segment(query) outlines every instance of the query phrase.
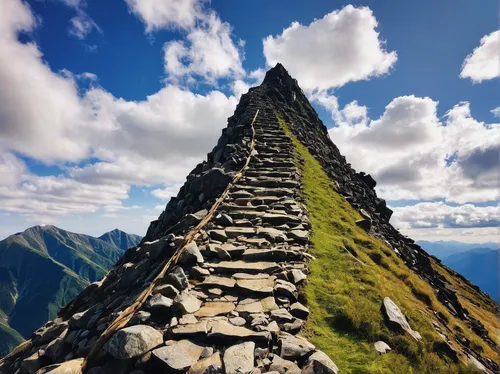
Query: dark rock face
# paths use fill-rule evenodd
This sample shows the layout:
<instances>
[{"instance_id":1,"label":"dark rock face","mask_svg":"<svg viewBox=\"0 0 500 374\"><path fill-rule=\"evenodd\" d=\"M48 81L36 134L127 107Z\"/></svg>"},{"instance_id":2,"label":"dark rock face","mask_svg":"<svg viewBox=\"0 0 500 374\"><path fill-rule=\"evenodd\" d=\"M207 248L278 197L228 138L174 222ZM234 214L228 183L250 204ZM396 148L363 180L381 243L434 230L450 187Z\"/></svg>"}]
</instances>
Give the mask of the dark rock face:
<instances>
[{"instance_id":1,"label":"dark rock face","mask_svg":"<svg viewBox=\"0 0 500 374\"><path fill-rule=\"evenodd\" d=\"M37 368L58 363L41 349L44 344L58 344L61 339L70 346L57 369L68 370L83 362L74 359L86 358L85 373L152 373L165 372L220 373L274 372L285 373L338 373L334 361L299 334L310 312L300 303L299 290L307 280L311 224L302 197L301 177L295 159L294 144L279 124L276 113L285 118L293 132L319 161L343 194L370 224L367 231L388 242L415 271L435 287L458 316L466 314L453 291L433 270L426 253L398 233L388 222L391 212L373 190L375 182L370 176L353 171L329 139L325 128L293 78L279 64L268 72L262 86L252 89L242 98L215 148L189 175L178 195L170 201L158 220L152 222L146 236L138 246L130 248L101 281L92 284L60 311L59 318L36 331L28 345L0 363L0 372L15 373L22 366ZM410 326L401 312L390 305L388 319ZM487 336L483 326L476 320L475 328ZM444 346L436 346L441 354L451 355ZM494 368L493 364L481 359L479 364Z\"/></svg>"}]
</instances>

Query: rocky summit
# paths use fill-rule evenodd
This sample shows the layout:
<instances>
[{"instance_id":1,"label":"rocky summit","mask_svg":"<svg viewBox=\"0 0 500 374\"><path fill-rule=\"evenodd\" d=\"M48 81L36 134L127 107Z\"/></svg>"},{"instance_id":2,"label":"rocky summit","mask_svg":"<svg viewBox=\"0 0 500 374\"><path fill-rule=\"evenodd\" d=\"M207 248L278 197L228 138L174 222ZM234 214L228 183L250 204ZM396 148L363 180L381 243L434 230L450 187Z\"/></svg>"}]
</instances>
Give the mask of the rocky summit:
<instances>
[{"instance_id":1,"label":"rocky summit","mask_svg":"<svg viewBox=\"0 0 500 374\"><path fill-rule=\"evenodd\" d=\"M268 71L262 84L244 95L218 141L206 160L195 167L176 197L172 198L139 245L129 248L102 280L91 284L59 311L58 317L32 333L29 339L0 361L0 373L130 373L139 374L171 372L204 373L482 373L493 373L499 370L496 338L498 305L467 280L446 267L389 224L392 212L374 191L376 182L370 175L354 171L329 138L327 130L295 81L280 64Z\"/></svg>"}]
</instances>

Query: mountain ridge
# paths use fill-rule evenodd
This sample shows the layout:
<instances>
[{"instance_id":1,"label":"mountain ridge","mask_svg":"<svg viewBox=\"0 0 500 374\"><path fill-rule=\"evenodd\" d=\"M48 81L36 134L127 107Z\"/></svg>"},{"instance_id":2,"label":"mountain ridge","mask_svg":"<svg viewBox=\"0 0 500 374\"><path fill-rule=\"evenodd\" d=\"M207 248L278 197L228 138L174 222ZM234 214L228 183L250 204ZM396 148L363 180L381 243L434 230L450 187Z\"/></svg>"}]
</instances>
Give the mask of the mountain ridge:
<instances>
[{"instance_id":1,"label":"mountain ridge","mask_svg":"<svg viewBox=\"0 0 500 374\"><path fill-rule=\"evenodd\" d=\"M60 308L68 302L89 284L102 278L110 267L123 255L124 251L110 242L87 235L70 232L51 225L38 225L9 236L0 242L0 323L3 327L0 333L0 341L5 342L0 347L1 352L5 354L19 342L23 335L26 339L33 329L56 315ZM134 235L130 241L139 242Z\"/></svg>"}]
</instances>

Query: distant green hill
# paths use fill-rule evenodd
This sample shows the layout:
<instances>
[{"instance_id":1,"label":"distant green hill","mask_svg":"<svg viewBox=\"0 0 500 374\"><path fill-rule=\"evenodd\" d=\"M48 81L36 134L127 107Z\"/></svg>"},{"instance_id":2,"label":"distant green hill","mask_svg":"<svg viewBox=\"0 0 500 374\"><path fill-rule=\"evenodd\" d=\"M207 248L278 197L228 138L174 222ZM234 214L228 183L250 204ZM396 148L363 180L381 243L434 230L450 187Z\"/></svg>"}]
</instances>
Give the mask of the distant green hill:
<instances>
[{"instance_id":1,"label":"distant green hill","mask_svg":"<svg viewBox=\"0 0 500 374\"><path fill-rule=\"evenodd\" d=\"M127 245L132 246L138 243L141 238L136 235L130 235L117 230L104 234L101 239L86 235L69 232L53 226L34 226L21 233L14 234L0 242L0 356L4 356L12 349L41 325L55 317L60 308L76 296L87 285L102 278L110 267L121 257Z\"/></svg>"},{"instance_id":2,"label":"distant green hill","mask_svg":"<svg viewBox=\"0 0 500 374\"><path fill-rule=\"evenodd\" d=\"M99 239L103 240L109 243L113 244L117 247L123 249L121 250L126 250L131 247L136 246L141 241L142 237L133 234L129 234L117 229L108 232L99 237Z\"/></svg>"}]
</instances>

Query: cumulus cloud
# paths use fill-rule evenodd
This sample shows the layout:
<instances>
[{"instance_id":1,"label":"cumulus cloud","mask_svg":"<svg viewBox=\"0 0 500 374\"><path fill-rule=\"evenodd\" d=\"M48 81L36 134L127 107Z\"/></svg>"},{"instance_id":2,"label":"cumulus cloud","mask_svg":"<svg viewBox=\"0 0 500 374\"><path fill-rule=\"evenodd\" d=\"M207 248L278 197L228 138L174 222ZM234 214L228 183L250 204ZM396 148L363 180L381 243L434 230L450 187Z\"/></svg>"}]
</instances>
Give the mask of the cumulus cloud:
<instances>
[{"instance_id":1,"label":"cumulus cloud","mask_svg":"<svg viewBox=\"0 0 500 374\"><path fill-rule=\"evenodd\" d=\"M183 182L188 171L198 163L213 146L237 102L235 96L227 96L219 91L210 91L202 96L170 84L141 101L128 101L114 96L98 85L98 78L92 73L75 73L65 70L54 72L44 60L41 52L34 42L20 43L16 35L22 31L32 31L37 25L28 5L18 0L7 0L0 3L0 125L0 210L22 215L33 220L39 219L46 222L72 214L89 214L100 211L117 211L123 209L131 185L162 186ZM39 176L32 174L16 154L27 156L47 164L58 165L61 171L59 175ZM165 196L165 192L155 194Z\"/></svg>"},{"instance_id":2,"label":"cumulus cloud","mask_svg":"<svg viewBox=\"0 0 500 374\"><path fill-rule=\"evenodd\" d=\"M175 80L186 76L189 78L195 76L204 80L209 83L215 83L217 79L227 77L238 78L244 76L244 71L242 67L242 52L233 42L231 36L231 28L229 24L221 21L219 17L213 12L210 12L197 26L189 31L186 38L187 42L176 40L168 42L164 45L165 70L169 75L171 79Z\"/></svg>"},{"instance_id":3,"label":"cumulus cloud","mask_svg":"<svg viewBox=\"0 0 500 374\"><path fill-rule=\"evenodd\" d=\"M466 204L459 206L451 206L441 202L425 202L414 205L394 208L393 223L400 228L412 229L421 228L459 228L482 227L498 227L500 224L500 206L492 206L480 207L470 204Z\"/></svg>"},{"instance_id":4,"label":"cumulus cloud","mask_svg":"<svg viewBox=\"0 0 500 374\"><path fill-rule=\"evenodd\" d=\"M195 26L196 19L199 18L202 11L202 1L196 0L125 0L131 12L138 16L142 20L146 26L146 32L150 32L161 29L168 28L180 28L187 29Z\"/></svg>"},{"instance_id":5,"label":"cumulus cloud","mask_svg":"<svg viewBox=\"0 0 500 374\"><path fill-rule=\"evenodd\" d=\"M475 83L480 83L485 80L489 80L495 78L500 77L500 30L497 30L481 38L480 45L473 50L473 52L466 57L462 65L462 69L460 73L460 78L469 78Z\"/></svg>"},{"instance_id":6,"label":"cumulus cloud","mask_svg":"<svg viewBox=\"0 0 500 374\"><path fill-rule=\"evenodd\" d=\"M28 6L17 0L7 0L0 3L0 43L3 47L0 51L0 148L11 149L44 161L65 160L77 160L86 154L88 145L85 139L79 139L76 135L88 119L79 101L77 86L72 78L52 72L50 68L43 60L43 56L37 45L31 42L22 45L17 39L17 33L23 31L32 31L37 24Z\"/></svg>"},{"instance_id":7,"label":"cumulus cloud","mask_svg":"<svg viewBox=\"0 0 500 374\"><path fill-rule=\"evenodd\" d=\"M385 44L377 31L378 23L372 11L367 7L356 7L350 5L327 14L321 19L313 21L310 25L303 25L298 22L294 22L279 35L274 36L270 35L263 42L263 48L266 61L269 66L274 66L277 62L281 62L299 82L302 88L306 90L325 90L330 88L339 87L349 82L363 80L388 73L397 60L397 55L395 51L390 52L385 50Z\"/></svg>"},{"instance_id":8,"label":"cumulus cloud","mask_svg":"<svg viewBox=\"0 0 500 374\"><path fill-rule=\"evenodd\" d=\"M437 117L437 102L427 97L404 96L396 98L387 105L383 114L378 119L372 120L364 118L365 110L356 103L350 103L343 109L339 109L336 97L325 94L315 100L331 111L337 126L329 130L330 137L354 168L371 173L378 182L377 189L382 197L388 200L417 199L429 200L438 199L458 203L495 201L498 197L500 174L499 170L500 124L488 124L478 121L471 116L469 103L461 102L448 111L443 121ZM349 111L363 119L356 122L349 120Z\"/></svg>"}]
</instances>

